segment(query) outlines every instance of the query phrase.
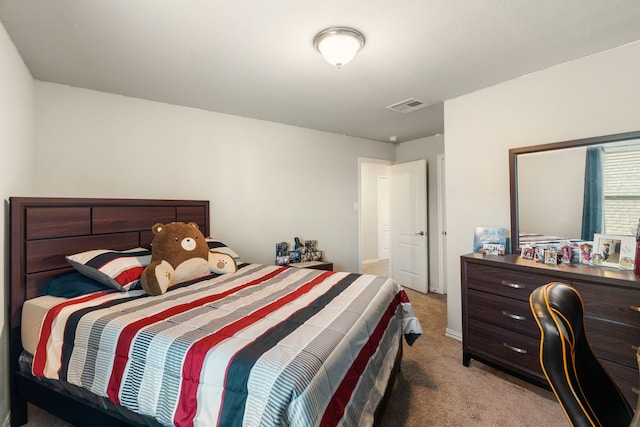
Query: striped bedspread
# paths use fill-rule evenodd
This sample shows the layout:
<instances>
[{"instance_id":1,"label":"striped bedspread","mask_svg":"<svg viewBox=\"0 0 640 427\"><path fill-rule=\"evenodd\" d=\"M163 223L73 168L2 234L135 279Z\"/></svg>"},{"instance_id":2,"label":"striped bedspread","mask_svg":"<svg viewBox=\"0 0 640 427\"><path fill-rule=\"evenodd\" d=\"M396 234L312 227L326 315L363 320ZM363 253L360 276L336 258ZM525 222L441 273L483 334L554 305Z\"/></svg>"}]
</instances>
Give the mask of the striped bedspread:
<instances>
[{"instance_id":1,"label":"striped bedspread","mask_svg":"<svg viewBox=\"0 0 640 427\"><path fill-rule=\"evenodd\" d=\"M420 325L402 288L394 280L368 275L250 264L232 274L213 276L176 286L162 296L150 297L141 291L117 292L100 292L68 300L51 308L44 320L33 364L34 375L70 382L139 413L151 416L166 425L189 426L280 426L364 426L372 424L374 411L384 392L403 332L410 345L421 333Z\"/></svg>"}]
</instances>

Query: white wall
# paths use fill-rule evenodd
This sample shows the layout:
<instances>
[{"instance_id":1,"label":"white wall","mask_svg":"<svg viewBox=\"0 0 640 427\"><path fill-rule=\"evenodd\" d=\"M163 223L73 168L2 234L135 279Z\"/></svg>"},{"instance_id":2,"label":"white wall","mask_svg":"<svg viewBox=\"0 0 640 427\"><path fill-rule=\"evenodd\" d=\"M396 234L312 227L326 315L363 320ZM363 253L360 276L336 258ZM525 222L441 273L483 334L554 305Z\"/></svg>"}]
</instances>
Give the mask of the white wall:
<instances>
[{"instance_id":1,"label":"white wall","mask_svg":"<svg viewBox=\"0 0 640 427\"><path fill-rule=\"evenodd\" d=\"M211 200L212 234L232 247L248 262L273 263L275 256L275 243L281 241L293 242L294 237L316 240L336 269L358 272L358 212L353 208L358 199L358 157L366 157L393 160L394 145L280 124L125 97L50 83L36 82L36 159L37 195L85 197L188 198Z\"/></svg>"},{"instance_id":2,"label":"white wall","mask_svg":"<svg viewBox=\"0 0 640 427\"><path fill-rule=\"evenodd\" d=\"M9 373L8 348L9 328L7 307L9 299L9 220L7 200L11 196L20 195L29 191L30 167L30 157L32 153L33 140L32 136L33 122L34 86L32 78L5 30L4 26L0 23L0 151L2 155L0 163L0 193L4 202L4 214L0 216L0 241L5 242L0 247L0 276L3 280L4 290L0 297L0 329L1 333L0 340L0 391L0 424L9 425Z\"/></svg>"},{"instance_id":3,"label":"white wall","mask_svg":"<svg viewBox=\"0 0 640 427\"><path fill-rule=\"evenodd\" d=\"M435 135L437 136L428 137L402 143L396 145L396 163L403 163L421 159L426 159L427 163L428 195L428 229L429 287L430 291L443 292L438 288L439 266L440 257L445 255L438 252L438 216L439 210L437 200L437 154L444 154L445 146L444 148L445 140L443 135Z\"/></svg>"},{"instance_id":4,"label":"white wall","mask_svg":"<svg viewBox=\"0 0 640 427\"><path fill-rule=\"evenodd\" d=\"M472 237L475 226L491 224L510 227L508 153L510 148L640 130L640 41L519 78L445 102L445 138L448 247L447 251L448 297L448 335L461 337L460 276L460 255L471 252Z\"/></svg>"}]
</instances>

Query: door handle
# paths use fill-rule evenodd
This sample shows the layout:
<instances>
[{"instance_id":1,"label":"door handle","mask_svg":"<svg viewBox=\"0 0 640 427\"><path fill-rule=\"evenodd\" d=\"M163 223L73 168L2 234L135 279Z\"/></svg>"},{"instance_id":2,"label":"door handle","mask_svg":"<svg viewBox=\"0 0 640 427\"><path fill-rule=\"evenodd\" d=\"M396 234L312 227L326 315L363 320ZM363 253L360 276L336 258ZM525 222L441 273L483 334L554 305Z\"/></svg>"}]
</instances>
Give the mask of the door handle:
<instances>
[{"instance_id":1,"label":"door handle","mask_svg":"<svg viewBox=\"0 0 640 427\"><path fill-rule=\"evenodd\" d=\"M421 231L413 234L423 236L425 235L425 232L423 231Z\"/></svg>"}]
</instances>

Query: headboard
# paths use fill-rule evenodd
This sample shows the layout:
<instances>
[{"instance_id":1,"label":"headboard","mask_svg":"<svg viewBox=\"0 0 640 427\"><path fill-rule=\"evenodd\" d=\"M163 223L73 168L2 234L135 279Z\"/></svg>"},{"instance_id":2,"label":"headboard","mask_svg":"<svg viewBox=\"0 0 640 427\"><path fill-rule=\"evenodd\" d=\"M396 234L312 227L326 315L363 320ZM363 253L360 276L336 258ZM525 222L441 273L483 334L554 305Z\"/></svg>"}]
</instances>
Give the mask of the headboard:
<instances>
[{"instance_id":1,"label":"headboard","mask_svg":"<svg viewBox=\"0 0 640 427\"><path fill-rule=\"evenodd\" d=\"M20 327L22 305L25 300L39 295L51 278L73 270L65 259L66 255L92 249L106 249L123 250L140 246L149 248L153 237L151 229L155 223L166 223L174 221L196 222L205 236L209 236L209 201L193 200L111 199L83 198L37 198L11 197L10 202L10 249L11 253L10 272L11 283L10 304L10 328Z\"/></svg>"}]
</instances>

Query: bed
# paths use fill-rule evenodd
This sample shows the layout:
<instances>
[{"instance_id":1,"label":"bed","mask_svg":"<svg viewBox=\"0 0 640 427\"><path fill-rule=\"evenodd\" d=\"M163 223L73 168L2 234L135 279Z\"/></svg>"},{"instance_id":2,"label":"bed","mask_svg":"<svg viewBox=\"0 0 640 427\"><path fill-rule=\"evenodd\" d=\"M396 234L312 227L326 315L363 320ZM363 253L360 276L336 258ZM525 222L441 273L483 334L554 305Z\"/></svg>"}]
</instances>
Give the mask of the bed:
<instances>
[{"instance_id":1,"label":"bed","mask_svg":"<svg viewBox=\"0 0 640 427\"><path fill-rule=\"evenodd\" d=\"M123 250L149 249L153 235L150 227L157 222L194 221L208 237L210 233L209 201L179 200L26 198L10 198L11 245L10 340L11 423L15 426L26 423L28 401L76 425L378 425L402 358L403 339L410 344L421 334L420 326L400 285L390 279L365 275L240 262L237 273L209 276L175 286L162 296L151 297L134 287L127 291L99 290L73 297L41 296L48 284L76 273L65 256L97 249Z\"/></svg>"}]
</instances>

